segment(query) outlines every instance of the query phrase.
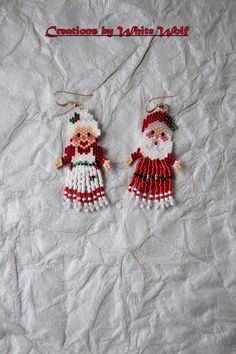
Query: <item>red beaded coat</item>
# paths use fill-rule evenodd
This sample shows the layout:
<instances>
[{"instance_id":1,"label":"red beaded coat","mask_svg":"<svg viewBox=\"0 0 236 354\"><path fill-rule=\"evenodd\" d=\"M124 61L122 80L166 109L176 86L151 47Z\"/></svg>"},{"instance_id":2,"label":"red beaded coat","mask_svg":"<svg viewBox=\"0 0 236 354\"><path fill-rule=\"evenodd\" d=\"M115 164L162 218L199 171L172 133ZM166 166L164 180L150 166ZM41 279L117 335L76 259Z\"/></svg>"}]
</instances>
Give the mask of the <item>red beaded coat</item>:
<instances>
[{"instance_id":1,"label":"red beaded coat","mask_svg":"<svg viewBox=\"0 0 236 354\"><path fill-rule=\"evenodd\" d=\"M95 144L87 148L76 147L72 145L68 145L65 149L65 154L62 158L62 164L64 165L70 162L77 152L82 155L86 158L86 154L92 152L95 157L95 159L96 163L100 163L103 165L106 160L107 160L103 155L105 150L102 146ZM70 169L74 168L73 167L72 163L70 166Z\"/></svg>"},{"instance_id":2,"label":"red beaded coat","mask_svg":"<svg viewBox=\"0 0 236 354\"><path fill-rule=\"evenodd\" d=\"M132 189L136 191L136 194L142 194L144 198L146 194L149 199L151 196L162 195L169 194L171 197L173 186L173 180L174 176L172 166L175 162L175 159L170 152L165 159L161 160L157 159L153 160L148 157L144 157L141 152L140 147L136 152L132 153L131 156L133 161L139 159L137 164L136 169L128 189Z\"/></svg>"}]
</instances>

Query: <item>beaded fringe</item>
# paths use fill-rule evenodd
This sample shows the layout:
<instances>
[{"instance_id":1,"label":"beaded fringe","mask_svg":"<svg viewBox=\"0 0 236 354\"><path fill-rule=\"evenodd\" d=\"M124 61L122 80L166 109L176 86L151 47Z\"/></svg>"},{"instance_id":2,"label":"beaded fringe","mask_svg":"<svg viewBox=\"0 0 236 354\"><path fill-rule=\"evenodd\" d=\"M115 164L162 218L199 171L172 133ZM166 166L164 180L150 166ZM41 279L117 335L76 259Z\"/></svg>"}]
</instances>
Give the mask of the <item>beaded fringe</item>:
<instances>
[{"instance_id":1,"label":"beaded fringe","mask_svg":"<svg viewBox=\"0 0 236 354\"><path fill-rule=\"evenodd\" d=\"M130 199L135 199L135 204L140 206L140 208L144 208L151 209L151 208L158 209L163 209L175 205L174 199L173 199L171 191L163 194L149 195L145 193L142 193L135 188L129 187L128 191L128 195Z\"/></svg>"},{"instance_id":2,"label":"beaded fringe","mask_svg":"<svg viewBox=\"0 0 236 354\"><path fill-rule=\"evenodd\" d=\"M96 210L98 210L104 207L108 206L109 203L105 195L104 196L98 197L97 200L89 201L87 198L87 201L83 200L85 201L72 200L66 197L63 198L63 205L67 208L72 208L77 210L80 211L84 210L86 212L92 212Z\"/></svg>"},{"instance_id":3,"label":"beaded fringe","mask_svg":"<svg viewBox=\"0 0 236 354\"><path fill-rule=\"evenodd\" d=\"M68 171L66 186L64 189L64 194L63 203L66 208L70 207L81 211L91 212L99 209L103 207L108 205L108 201L105 194L101 171L93 166L78 166L73 167L73 169Z\"/></svg>"}]
</instances>

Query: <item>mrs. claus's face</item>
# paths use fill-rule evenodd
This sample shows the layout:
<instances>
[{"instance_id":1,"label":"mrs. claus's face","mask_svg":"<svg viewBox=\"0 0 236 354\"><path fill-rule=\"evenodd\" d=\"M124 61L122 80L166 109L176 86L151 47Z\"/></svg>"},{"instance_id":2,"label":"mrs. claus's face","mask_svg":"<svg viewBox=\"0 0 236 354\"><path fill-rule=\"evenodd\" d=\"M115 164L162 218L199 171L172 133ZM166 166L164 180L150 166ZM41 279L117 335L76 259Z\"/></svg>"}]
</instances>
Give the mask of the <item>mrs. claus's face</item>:
<instances>
[{"instance_id":1,"label":"mrs. claus's face","mask_svg":"<svg viewBox=\"0 0 236 354\"><path fill-rule=\"evenodd\" d=\"M94 144L95 143L97 138L92 128L88 127L77 127L74 131L72 136L71 139L72 144L76 147L86 148Z\"/></svg>"},{"instance_id":2,"label":"mrs. claus's face","mask_svg":"<svg viewBox=\"0 0 236 354\"><path fill-rule=\"evenodd\" d=\"M168 153L171 153L173 144L171 140L172 139L172 135L171 131L162 124L158 122L156 122L149 125L149 127L143 132L142 136L141 145L142 153L146 156L152 159L163 159L167 157Z\"/></svg>"}]
</instances>

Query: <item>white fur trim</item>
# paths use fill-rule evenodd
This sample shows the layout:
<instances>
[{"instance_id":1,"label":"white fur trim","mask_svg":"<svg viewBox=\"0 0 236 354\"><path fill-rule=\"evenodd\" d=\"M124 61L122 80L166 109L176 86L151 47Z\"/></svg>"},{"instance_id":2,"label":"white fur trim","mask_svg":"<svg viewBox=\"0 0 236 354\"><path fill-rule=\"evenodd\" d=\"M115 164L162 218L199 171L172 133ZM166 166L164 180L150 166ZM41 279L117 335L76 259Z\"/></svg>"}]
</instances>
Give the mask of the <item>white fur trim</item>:
<instances>
[{"instance_id":1,"label":"white fur trim","mask_svg":"<svg viewBox=\"0 0 236 354\"><path fill-rule=\"evenodd\" d=\"M173 145L172 138L172 131L163 123L157 122L153 122L146 128L142 134L141 139L140 148L141 152L144 157L148 157L152 160L158 159L161 160L165 159L168 155L168 154L172 152ZM163 129L167 135L168 135L169 139L168 141L164 141L160 138L158 138L158 143L159 144L155 145L155 140L156 140L155 136L148 138L146 135L148 131L152 130L152 128L156 128L159 127Z\"/></svg>"}]
</instances>

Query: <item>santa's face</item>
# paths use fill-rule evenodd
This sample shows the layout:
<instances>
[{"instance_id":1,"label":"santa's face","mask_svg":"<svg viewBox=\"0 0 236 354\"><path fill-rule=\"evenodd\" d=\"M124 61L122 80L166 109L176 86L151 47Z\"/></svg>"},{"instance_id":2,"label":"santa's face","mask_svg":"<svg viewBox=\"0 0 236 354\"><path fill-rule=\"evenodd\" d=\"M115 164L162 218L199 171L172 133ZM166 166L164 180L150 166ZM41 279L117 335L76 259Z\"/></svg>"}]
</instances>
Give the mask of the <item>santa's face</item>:
<instances>
[{"instance_id":1,"label":"santa's face","mask_svg":"<svg viewBox=\"0 0 236 354\"><path fill-rule=\"evenodd\" d=\"M73 132L72 136L70 140L75 147L80 147L85 149L85 148L89 147L95 143L97 139L97 138L92 128L88 127L77 127Z\"/></svg>"},{"instance_id":2,"label":"santa's face","mask_svg":"<svg viewBox=\"0 0 236 354\"><path fill-rule=\"evenodd\" d=\"M163 124L159 122L154 122L148 126L145 130L142 135L141 142L141 151L144 157L148 157L153 160L154 159L159 159L161 160L167 157L168 154L171 153L173 145L172 138L172 133L170 129Z\"/></svg>"}]
</instances>

